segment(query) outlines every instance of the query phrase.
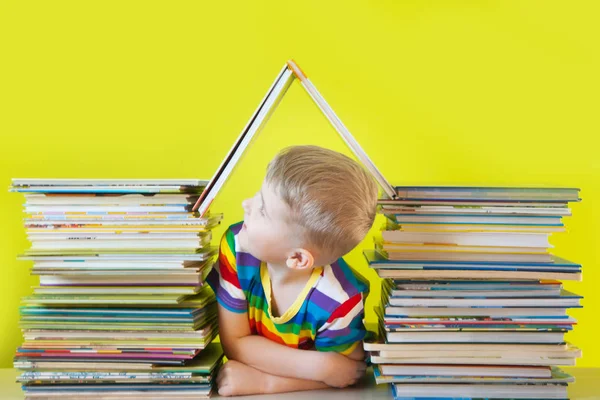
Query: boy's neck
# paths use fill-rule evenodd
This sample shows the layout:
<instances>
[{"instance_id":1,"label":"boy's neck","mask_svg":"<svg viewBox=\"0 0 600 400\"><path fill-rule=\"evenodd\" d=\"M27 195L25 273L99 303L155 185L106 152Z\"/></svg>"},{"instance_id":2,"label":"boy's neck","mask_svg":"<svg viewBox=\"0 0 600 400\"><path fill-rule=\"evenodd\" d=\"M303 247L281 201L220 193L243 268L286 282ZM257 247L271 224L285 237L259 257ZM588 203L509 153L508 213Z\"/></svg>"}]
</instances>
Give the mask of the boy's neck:
<instances>
[{"instance_id":1,"label":"boy's neck","mask_svg":"<svg viewBox=\"0 0 600 400\"><path fill-rule=\"evenodd\" d=\"M313 268L301 269L295 269L287 267L287 265L279 265L267 263L268 272L271 282L277 284L289 284L294 283L300 280L306 281L311 274L312 274Z\"/></svg>"}]
</instances>

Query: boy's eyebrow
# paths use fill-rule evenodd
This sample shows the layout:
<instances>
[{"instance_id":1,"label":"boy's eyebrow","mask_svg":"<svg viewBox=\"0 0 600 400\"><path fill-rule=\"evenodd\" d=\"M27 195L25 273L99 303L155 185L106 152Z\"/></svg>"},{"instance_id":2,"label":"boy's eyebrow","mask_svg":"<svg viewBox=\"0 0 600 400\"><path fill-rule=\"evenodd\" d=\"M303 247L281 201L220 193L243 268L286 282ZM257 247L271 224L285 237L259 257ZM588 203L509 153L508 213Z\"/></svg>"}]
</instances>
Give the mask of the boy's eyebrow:
<instances>
[{"instance_id":1,"label":"boy's eyebrow","mask_svg":"<svg viewBox=\"0 0 600 400\"><path fill-rule=\"evenodd\" d=\"M267 210L266 212L266 207L264 199L262 192L262 188L259 192L261 197L262 205L261 203L263 211L268 218Z\"/></svg>"}]
</instances>

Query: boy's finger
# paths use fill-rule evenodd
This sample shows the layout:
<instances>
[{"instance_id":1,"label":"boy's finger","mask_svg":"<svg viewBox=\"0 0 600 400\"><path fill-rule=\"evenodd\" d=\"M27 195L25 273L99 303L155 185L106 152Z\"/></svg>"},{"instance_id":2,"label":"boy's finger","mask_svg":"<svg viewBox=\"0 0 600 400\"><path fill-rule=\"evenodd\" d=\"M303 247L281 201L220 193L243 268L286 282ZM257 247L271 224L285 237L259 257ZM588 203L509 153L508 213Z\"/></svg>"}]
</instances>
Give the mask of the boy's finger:
<instances>
[{"instance_id":1,"label":"boy's finger","mask_svg":"<svg viewBox=\"0 0 600 400\"><path fill-rule=\"evenodd\" d=\"M223 383L224 379L225 379L224 374L220 373L219 373L216 380L218 386L220 387Z\"/></svg>"},{"instance_id":2,"label":"boy's finger","mask_svg":"<svg viewBox=\"0 0 600 400\"><path fill-rule=\"evenodd\" d=\"M224 386L219 386L218 389L218 394L221 396L227 396L225 397L231 396L232 393L230 388L226 385Z\"/></svg>"}]
</instances>

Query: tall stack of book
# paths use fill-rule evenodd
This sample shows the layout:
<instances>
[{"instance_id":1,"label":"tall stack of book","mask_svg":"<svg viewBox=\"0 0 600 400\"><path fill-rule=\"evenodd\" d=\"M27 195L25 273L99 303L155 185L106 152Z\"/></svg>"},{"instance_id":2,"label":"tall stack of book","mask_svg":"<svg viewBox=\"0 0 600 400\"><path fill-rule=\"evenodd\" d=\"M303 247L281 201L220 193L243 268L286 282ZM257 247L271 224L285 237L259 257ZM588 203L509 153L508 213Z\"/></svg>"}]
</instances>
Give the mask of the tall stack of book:
<instances>
[{"instance_id":1,"label":"tall stack of book","mask_svg":"<svg viewBox=\"0 0 600 400\"><path fill-rule=\"evenodd\" d=\"M40 277L40 283L32 295L24 298L20 311L24 341L17 351L13 365L23 373L18 377L27 398L196 398L209 396L213 376L222 358L222 348L210 342L218 333L215 296L203 280L212 265L216 249L211 246L211 229L219 223L223 216L206 213L202 218L192 210L207 182L195 180L48 180L14 179L10 191L25 193L25 228L31 247L19 258L33 261L32 274Z\"/></svg>"},{"instance_id":2,"label":"tall stack of book","mask_svg":"<svg viewBox=\"0 0 600 400\"><path fill-rule=\"evenodd\" d=\"M581 280L581 266L550 254L550 234L565 231L562 218L570 215L569 202L579 201L579 189L552 188L451 187L398 187L396 200L380 200L380 211L386 215L387 225L374 250L364 251L369 264L383 278L382 297L383 305L379 311L382 339L379 343L369 343L364 347L370 351L377 383L391 383L395 398L459 398L567 399L566 385L574 379L557 367L572 365L581 354L580 350L565 341L564 336L577 322L566 314L569 308L580 307L580 297L563 289L560 280Z\"/></svg>"}]
</instances>

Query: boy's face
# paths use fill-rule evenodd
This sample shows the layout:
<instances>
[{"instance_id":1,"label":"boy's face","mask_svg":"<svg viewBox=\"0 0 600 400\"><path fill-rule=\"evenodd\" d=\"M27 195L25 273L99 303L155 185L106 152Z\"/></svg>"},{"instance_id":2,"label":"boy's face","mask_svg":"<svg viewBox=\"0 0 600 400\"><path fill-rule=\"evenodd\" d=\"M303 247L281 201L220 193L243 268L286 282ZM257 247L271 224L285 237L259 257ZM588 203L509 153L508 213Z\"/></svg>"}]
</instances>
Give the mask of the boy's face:
<instances>
[{"instance_id":1,"label":"boy's face","mask_svg":"<svg viewBox=\"0 0 600 400\"><path fill-rule=\"evenodd\" d=\"M300 229L292 223L292 213L289 207L272 188L266 181L254 197L245 200L241 203L244 210L244 224L238 235L239 243L243 251L247 252L259 260L278 265L285 265L287 259L293 252L295 248L301 245L300 234Z\"/></svg>"}]
</instances>

